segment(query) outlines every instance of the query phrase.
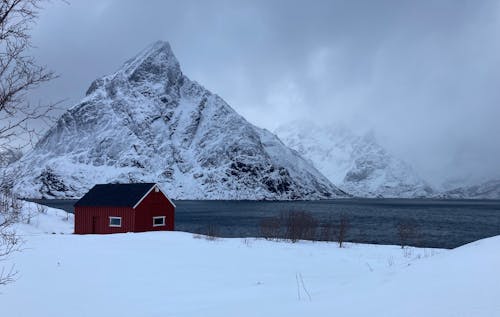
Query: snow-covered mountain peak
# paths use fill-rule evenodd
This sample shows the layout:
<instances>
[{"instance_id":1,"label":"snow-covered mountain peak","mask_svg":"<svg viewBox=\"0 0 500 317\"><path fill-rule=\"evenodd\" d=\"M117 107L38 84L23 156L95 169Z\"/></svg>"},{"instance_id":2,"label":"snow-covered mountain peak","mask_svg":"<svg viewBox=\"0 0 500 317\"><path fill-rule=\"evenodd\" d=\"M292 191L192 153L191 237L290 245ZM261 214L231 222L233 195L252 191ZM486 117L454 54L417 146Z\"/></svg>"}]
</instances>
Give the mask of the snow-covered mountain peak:
<instances>
[{"instance_id":1,"label":"snow-covered mountain peak","mask_svg":"<svg viewBox=\"0 0 500 317\"><path fill-rule=\"evenodd\" d=\"M179 69L179 63L172 50L170 44L166 41L159 40L150 44L132 58L126 61L124 64L127 68L142 64L145 60L149 59L154 60L168 64L174 65Z\"/></svg>"},{"instance_id":2,"label":"snow-covered mountain peak","mask_svg":"<svg viewBox=\"0 0 500 317\"><path fill-rule=\"evenodd\" d=\"M125 62L122 67L112 74L95 80L90 86L86 93L87 96L94 94L99 98L118 93L116 87L123 86L128 89L135 88L139 88L139 92L143 94L168 94L173 89L181 84L183 80L183 76L180 65L171 48L169 43L165 41L158 41L151 44L134 57Z\"/></svg>"},{"instance_id":3,"label":"snow-covered mountain peak","mask_svg":"<svg viewBox=\"0 0 500 317\"><path fill-rule=\"evenodd\" d=\"M167 42L155 42L124 64L117 72L94 81L82 101L69 109L37 144L33 150L28 153L10 169L15 189L23 197L58 197L62 198L79 197L96 183L119 182L158 182L172 198L195 199L317 199L345 197L346 193L338 189L309 163L294 151L288 148L272 133L254 126L233 110L224 100L182 74L179 64Z\"/></svg>"},{"instance_id":4,"label":"snow-covered mountain peak","mask_svg":"<svg viewBox=\"0 0 500 317\"><path fill-rule=\"evenodd\" d=\"M182 75L181 69L178 61L171 49L169 43L164 41L158 41L150 45L135 57L125 63L123 67L120 71L124 73L131 82L139 83L144 82L162 82L168 85L169 84L179 79Z\"/></svg>"}]
</instances>

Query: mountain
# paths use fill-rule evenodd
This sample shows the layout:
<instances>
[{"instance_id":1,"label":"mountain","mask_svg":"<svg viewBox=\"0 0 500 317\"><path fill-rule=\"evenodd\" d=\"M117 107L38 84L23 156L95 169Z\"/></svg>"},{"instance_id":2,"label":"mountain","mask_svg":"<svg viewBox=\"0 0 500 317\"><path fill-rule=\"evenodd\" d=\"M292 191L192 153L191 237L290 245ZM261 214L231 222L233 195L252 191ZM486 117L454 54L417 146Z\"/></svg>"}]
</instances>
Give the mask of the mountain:
<instances>
[{"instance_id":1,"label":"mountain","mask_svg":"<svg viewBox=\"0 0 500 317\"><path fill-rule=\"evenodd\" d=\"M309 122L293 122L278 128L276 132L286 145L297 151L303 156L311 161L319 171L323 173L329 180L338 185L341 189L358 197L394 197L403 198L426 197L431 195L433 191L429 185L419 177L409 165L393 156L378 143L372 134L358 135L346 128L329 126L322 126Z\"/></svg>"},{"instance_id":2,"label":"mountain","mask_svg":"<svg viewBox=\"0 0 500 317\"><path fill-rule=\"evenodd\" d=\"M437 197L441 198L454 199L500 199L500 179L494 179L496 180L491 180L475 185L465 185L446 190L439 194Z\"/></svg>"},{"instance_id":3,"label":"mountain","mask_svg":"<svg viewBox=\"0 0 500 317\"><path fill-rule=\"evenodd\" d=\"M96 80L90 85L83 100L65 112L33 149L8 169L16 193L23 197L72 198L81 196L96 183L121 182L158 182L169 196L175 199L319 199L345 197L345 193L336 187L296 152L288 148L274 134L251 124L238 114L221 98L185 76L168 43L160 41L152 44L135 57L129 60L115 73Z\"/></svg>"}]
</instances>

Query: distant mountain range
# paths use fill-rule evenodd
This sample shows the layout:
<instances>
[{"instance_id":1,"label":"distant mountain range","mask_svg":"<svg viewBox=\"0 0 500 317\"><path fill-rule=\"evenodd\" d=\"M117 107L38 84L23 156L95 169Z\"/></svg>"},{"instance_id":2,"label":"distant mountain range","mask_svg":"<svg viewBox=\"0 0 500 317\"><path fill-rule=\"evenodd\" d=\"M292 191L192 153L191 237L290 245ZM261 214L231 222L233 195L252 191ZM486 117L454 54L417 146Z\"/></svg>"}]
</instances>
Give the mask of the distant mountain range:
<instances>
[{"instance_id":1,"label":"distant mountain range","mask_svg":"<svg viewBox=\"0 0 500 317\"><path fill-rule=\"evenodd\" d=\"M303 156L308 159L331 181L344 190L358 197L391 197L406 198L429 197L433 195L434 191L424 180L420 178L410 165L392 155L378 143L372 134L358 135L348 129L335 126L319 125L309 122L293 122L278 128L276 132L286 145L297 151Z\"/></svg>"},{"instance_id":2,"label":"distant mountain range","mask_svg":"<svg viewBox=\"0 0 500 317\"><path fill-rule=\"evenodd\" d=\"M431 188L409 165L384 149L371 134L359 135L345 128L318 125L310 122L296 122L280 127L276 132L279 136L251 124L238 114L221 98L185 76L168 43L160 41L149 46L114 73L95 80L90 86L83 100L64 113L55 124L35 146L22 157L19 151L0 151L0 171L2 186L12 187L19 196L30 198L79 198L96 183L125 182L158 182L173 199L264 199L277 200L342 198L355 196L359 197L438 198L500 198L500 179L473 186L458 185L441 192Z\"/></svg>"},{"instance_id":3,"label":"distant mountain range","mask_svg":"<svg viewBox=\"0 0 500 317\"><path fill-rule=\"evenodd\" d=\"M500 199L500 179L492 179L479 184L467 184L463 181L448 182L439 190L434 188L418 175L409 164L393 155L379 144L373 134L369 133L361 135L355 133L348 128L332 125L321 125L308 121L296 121L281 126L275 132L283 141L287 145L307 159L331 181L343 190L357 197L375 198L427 198L450 199Z\"/></svg>"},{"instance_id":4,"label":"distant mountain range","mask_svg":"<svg viewBox=\"0 0 500 317\"><path fill-rule=\"evenodd\" d=\"M451 199L500 199L500 179L494 179L496 180L491 180L478 184L461 186L446 190L438 194L436 197L440 198Z\"/></svg>"},{"instance_id":5,"label":"distant mountain range","mask_svg":"<svg viewBox=\"0 0 500 317\"><path fill-rule=\"evenodd\" d=\"M296 152L285 146L275 135L248 122L231 108L224 100L185 76L168 43L160 41L152 44L114 73L95 80L90 86L83 100L65 112L34 148L7 169L7 180L13 183L14 192L23 197L68 198L80 197L96 183L121 182L158 182L173 199L323 199L345 197L349 196L334 185Z\"/></svg>"}]
</instances>

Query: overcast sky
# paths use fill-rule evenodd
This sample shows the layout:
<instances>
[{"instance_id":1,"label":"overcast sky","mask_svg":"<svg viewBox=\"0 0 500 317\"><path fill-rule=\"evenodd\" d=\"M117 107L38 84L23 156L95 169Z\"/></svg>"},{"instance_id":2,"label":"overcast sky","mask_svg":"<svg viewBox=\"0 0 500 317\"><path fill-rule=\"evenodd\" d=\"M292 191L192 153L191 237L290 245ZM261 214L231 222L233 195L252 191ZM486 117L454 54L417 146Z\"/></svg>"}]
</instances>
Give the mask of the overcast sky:
<instances>
[{"instance_id":1,"label":"overcast sky","mask_svg":"<svg viewBox=\"0 0 500 317\"><path fill-rule=\"evenodd\" d=\"M60 75L58 79L38 90L35 97L43 101L65 100L64 105L69 107L81 99L93 79L112 72L150 43L157 40L169 41L185 74L221 96L237 111L254 124L273 130L282 123L301 118L350 126L355 130L373 130L380 142L396 155L411 163L422 176L433 182L452 177L466 177L473 179L500 177L500 1L317 1L141 1L69 0L70 4L60 1L47 3L33 32L36 58Z\"/></svg>"}]
</instances>

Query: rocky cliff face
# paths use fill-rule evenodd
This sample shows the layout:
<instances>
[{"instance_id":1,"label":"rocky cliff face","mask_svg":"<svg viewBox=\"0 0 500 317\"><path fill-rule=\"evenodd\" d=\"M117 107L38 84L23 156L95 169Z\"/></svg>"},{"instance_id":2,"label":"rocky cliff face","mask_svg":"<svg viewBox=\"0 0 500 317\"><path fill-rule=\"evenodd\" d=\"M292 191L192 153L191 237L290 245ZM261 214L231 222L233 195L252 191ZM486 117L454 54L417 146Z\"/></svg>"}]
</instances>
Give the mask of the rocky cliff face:
<instances>
[{"instance_id":1,"label":"rocky cliff face","mask_svg":"<svg viewBox=\"0 0 500 317\"><path fill-rule=\"evenodd\" d=\"M287 147L274 135L268 131L254 126L238 114L222 99L184 75L168 43L156 42L127 62L114 74L95 80L90 86L83 100L63 114L57 122L29 153L9 168L9 175L14 181L14 190L20 195L26 197L70 198L79 197L96 183L121 182L159 182L163 188L172 198L181 199L319 199L345 197L345 193L335 186L297 153Z\"/></svg>"},{"instance_id":2,"label":"rocky cliff face","mask_svg":"<svg viewBox=\"0 0 500 317\"><path fill-rule=\"evenodd\" d=\"M3 149L5 150L0 150L0 169L4 168L20 159L22 157L22 153L20 150L14 149Z\"/></svg>"},{"instance_id":3,"label":"rocky cliff face","mask_svg":"<svg viewBox=\"0 0 500 317\"><path fill-rule=\"evenodd\" d=\"M430 186L417 175L409 165L393 156L379 144L372 135L358 135L345 128L316 125L310 122L295 122L280 127L276 132L286 145L297 151L303 156L311 161L315 167L340 188L358 197L391 197L404 198L427 197L432 195L433 191Z\"/></svg>"}]
</instances>

